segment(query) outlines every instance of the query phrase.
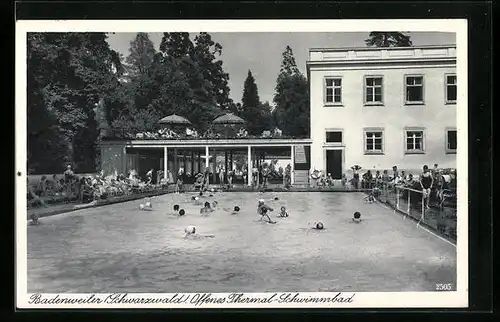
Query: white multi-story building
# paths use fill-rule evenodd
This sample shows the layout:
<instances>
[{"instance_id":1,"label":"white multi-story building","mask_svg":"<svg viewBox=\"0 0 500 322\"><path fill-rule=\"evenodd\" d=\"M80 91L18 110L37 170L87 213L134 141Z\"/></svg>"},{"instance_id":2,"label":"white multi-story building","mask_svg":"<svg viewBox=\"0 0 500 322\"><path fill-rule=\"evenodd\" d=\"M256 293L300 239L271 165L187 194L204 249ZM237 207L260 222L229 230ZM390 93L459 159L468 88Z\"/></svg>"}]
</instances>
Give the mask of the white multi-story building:
<instances>
[{"instance_id":1,"label":"white multi-story building","mask_svg":"<svg viewBox=\"0 0 500 322\"><path fill-rule=\"evenodd\" d=\"M347 173L355 163L364 169L389 170L394 166L411 171L420 171L424 163L431 167L437 163L441 167L455 167L457 143L456 114L457 87L456 68L456 46L427 46L423 47L375 48L311 49L307 69L310 86L311 104L311 167L331 173L334 178L340 178L342 173Z\"/></svg>"}]
</instances>

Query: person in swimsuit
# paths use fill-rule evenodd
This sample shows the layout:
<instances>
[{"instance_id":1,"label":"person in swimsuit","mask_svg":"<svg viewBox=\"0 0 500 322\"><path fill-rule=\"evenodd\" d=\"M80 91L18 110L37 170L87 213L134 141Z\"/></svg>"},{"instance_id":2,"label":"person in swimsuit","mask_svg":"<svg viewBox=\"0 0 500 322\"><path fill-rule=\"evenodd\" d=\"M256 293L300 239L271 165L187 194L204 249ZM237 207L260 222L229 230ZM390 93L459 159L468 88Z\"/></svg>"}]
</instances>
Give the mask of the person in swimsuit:
<instances>
[{"instance_id":1,"label":"person in swimsuit","mask_svg":"<svg viewBox=\"0 0 500 322\"><path fill-rule=\"evenodd\" d=\"M206 214L210 213L214 211L214 209L212 209L210 202L206 201L208 202L205 202L204 207L200 209L200 214Z\"/></svg>"},{"instance_id":2,"label":"person in swimsuit","mask_svg":"<svg viewBox=\"0 0 500 322\"><path fill-rule=\"evenodd\" d=\"M185 233L184 238L191 238L195 239L204 238L213 238L216 236L212 234L208 235L197 234L197 228L194 226L187 226L184 231Z\"/></svg>"},{"instance_id":3,"label":"person in swimsuit","mask_svg":"<svg viewBox=\"0 0 500 322\"><path fill-rule=\"evenodd\" d=\"M271 223L277 223L273 221L272 221L268 214L266 213L269 211L273 211L273 209L266 205L263 199L260 199L258 202L257 213L262 217L258 220L262 220L265 216L266 217L268 222Z\"/></svg>"},{"instance_id":4,"label":"person in swimsuit","mask_svg":"<svg viewBox=\"0 0 500 322\"><path fill-rule=\"evenodd\" d=\"M360 212L355 212L352 219L352 222L356 223L360 223L361 221L361 216Z\"/></svg>"},{"instance_id":5,"label":"person in swimsuit","mask_svg":"<svg viewBox=\"0 0 500 322\"><path fill-rule=\"evenodd\" d=\"M432 175L427 165L423 165L423 172L421 176L420 177L420 182L424 199L425 206L428 210L429 208L429 204L431 189L434 183L434 180Z\"/></svg>"},{"instance_id":6,"label":"person in swimsuit","mask_svg":"<svg viewBox=\"0 0 500 322\"><path fill-rule=\"evenodd\" d=\"M284 206L282 206L280 210L280 212L278 216L283 218L285 217L289 217L289 215L286 210L286 207Z\"/></svg>"}]
</instances>

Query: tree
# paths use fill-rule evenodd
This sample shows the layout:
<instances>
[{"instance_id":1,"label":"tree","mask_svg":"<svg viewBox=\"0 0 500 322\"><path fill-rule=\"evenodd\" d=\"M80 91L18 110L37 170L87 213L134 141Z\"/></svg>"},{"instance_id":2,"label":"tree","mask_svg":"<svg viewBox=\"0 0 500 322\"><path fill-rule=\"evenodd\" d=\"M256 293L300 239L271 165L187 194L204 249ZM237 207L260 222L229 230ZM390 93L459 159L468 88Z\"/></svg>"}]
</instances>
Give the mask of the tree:
<instances>
[{"instance_id":1,"label":"tree","mask_svg":"<svg viewBox=\"0 0 500 322\"><path fill-rule=\"evenodd\" d=\"M372 46L379 47L408 47L412 46L412 41L410 40L410 36L405 35L400 32L370 32L369 38L365 40L366 45L370 47Z\"/></svg>"},{"instance_id":2,"label":"tree","mask_svg":"<svg viewBox=\"0 0 500 322\"><path fill-rule=\"evenodd\" d=\"M135 78L146 73L153 61L153 59L156 53L153 43L149 38L149 35L146 33L137 33L137 34L134 40L130 42L129 55L126 59L127 69L130 78Z\"/></svg>"},{"instance_id":3,"label":"tree","mask_svg":"<svg viewBox=\"0 0 500 322\"><path fill-rule=\"evenodd\" d=\"M282 130L285 135L289 135L297 137L309 136L309 121L310 109L309 86L307 80L303 74L301 74L296 65L291 48L287 46L282 56L283 58L275 89L275 94L273 100L276 106L272 114L275 124Z\"/></svg>"},{"instance_id":4,"label":"tree","mask_svg":"<svg viewBox=\"0 0 500 322\"><path fill-rule=\"evenodd\" d=\"M242 99L242 117L247 123L247 129L250 135L260 135L262 132L262 124L260 124L261 118L261 104L260 99L258 93L258 89L253 76L249 69L246 79L244 83L244 87Z\"/></svg>"},{"instance_id":5,"label":"tree","mask_svg":"<svg viewBox=\"0 0 500 322\"><path fill-rule=\"evenodd\" d=\"M108 100L118 83L117 79L123 71L118 54L110 49L104 33L28 33L28 93L27 98L28 112L28 166L36 172L61 172L64 162L72 162L78 171L94 171L97 139L97 124L94 113L95 104L101 99Z\"/></svg>"},{"instance_id":6,"label":"tree","mask_svg":"<svg viewBox=\"0 0 500 322\"><path fill-rule=\"evenodd\" d=\"M282 61L280 69L280 73L279 75L285 76L289 76L300 73L298 68L294 57L293 52L290 46L287 46L282 54Z\"/></svg>"}]
</instances>

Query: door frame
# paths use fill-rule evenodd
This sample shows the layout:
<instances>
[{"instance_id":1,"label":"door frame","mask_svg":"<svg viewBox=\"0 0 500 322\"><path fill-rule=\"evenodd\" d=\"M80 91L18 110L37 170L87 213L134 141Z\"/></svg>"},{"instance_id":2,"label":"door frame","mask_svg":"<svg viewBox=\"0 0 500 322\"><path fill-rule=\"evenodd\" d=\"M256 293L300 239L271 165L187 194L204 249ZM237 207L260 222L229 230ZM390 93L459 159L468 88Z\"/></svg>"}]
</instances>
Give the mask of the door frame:
<instances>
[{"instance_id":1,"label":"door frame","mask_svg":"<svg viewBox=\"0 0 500 322\"><path fill-rule=\"evenodd\" d=\"M325 174L327 174L327 151L332 150L339 150L342 152L341 165L341 175L345 174L345 169L346 171L345 164L345 148L344 146L332 147L334 146L330 147L323 147L323 160L324 168Z\"/></svg>"}]
</instances>

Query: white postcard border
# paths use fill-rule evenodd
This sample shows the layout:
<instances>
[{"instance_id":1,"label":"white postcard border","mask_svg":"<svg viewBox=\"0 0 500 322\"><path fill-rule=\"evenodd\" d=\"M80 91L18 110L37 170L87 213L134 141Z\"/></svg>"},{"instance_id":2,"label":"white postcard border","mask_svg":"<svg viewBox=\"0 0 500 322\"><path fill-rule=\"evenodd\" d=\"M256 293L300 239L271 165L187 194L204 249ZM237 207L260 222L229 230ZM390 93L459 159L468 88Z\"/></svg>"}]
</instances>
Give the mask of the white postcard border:
<instances>
[{"instance_id":1,"label":"white postcard border","mask_svg":"<svg viewBox=\"0 0 500 322\"><path fill-rule=\"evenodd\" d=\"M467 63L467 19L414 19L384 20L374 19L369 20L188 20L42 20L17 20L16 25L16 109L15 113L16 121L15 151L16 173L16 201L16 232L16 307L21 308L197 308L370 308L417 308L468 307L468 180ZM354 294L351 303L281 303L277 302L260 304L218 303L122 304L91 303L83 304L33 304L33 296L38 296L27 292L27 227L26 214L27 126L26 110L27 32L139 32L157 32L174 31L197 32L201 31L214 32L369 32L374 30L383 31L435 32L456 32L458 97L456 106L458 137L457 164L458 175L457 194L458 203L457 214L457 290L452 292L341 292L343 296L348 297ZM146 294L130 293L125 296L132 298L169 299L175 294ZM93 294L43 294L43 298L62 298L85 299ZM316 293L302 292L297 296L301 298L316 297L335 297L339 293ZM248 297L259 298L273 295L273 293L244 293ZM227 298L231 293L212 293L213 298ZM109 294L99 293L92 296L105 299ZM208 293L187 293L191 298Z\"/></svg>"}]
</instances>

